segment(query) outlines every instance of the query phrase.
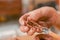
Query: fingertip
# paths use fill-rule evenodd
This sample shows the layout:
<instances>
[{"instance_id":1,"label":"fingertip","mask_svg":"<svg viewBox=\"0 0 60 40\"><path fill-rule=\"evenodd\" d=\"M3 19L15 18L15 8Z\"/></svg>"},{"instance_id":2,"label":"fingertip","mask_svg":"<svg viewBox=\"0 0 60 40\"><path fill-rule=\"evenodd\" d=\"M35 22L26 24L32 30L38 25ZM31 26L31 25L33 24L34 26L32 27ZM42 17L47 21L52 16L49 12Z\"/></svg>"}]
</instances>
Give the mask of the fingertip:
<instances>
[{"instance_id":1,"label":"fingertip","mask_svg":"<svg viewBox=\"0 0 60 40\"><path fill-rule=\"evenodd\" d=\"M39 29L37 29L37 32L40 33L42 31Z\"/></svg>"},{"instance_id":2,"label":"fingertip","mask_svg":"<svg viewBox=\"0 0 60 40\"><path fill-rule=\"evenodd\" d=\"M23 32L25 32L29 31L29 27L25 26L20 26L20 30Z\"/></svg>"},{"instance_id":3,"label":"fingertip","mask_svg":"<svg viewBox=\"0 0 60 40\"><path fill-rule=\"evenodd\" d=\"M37 29L32 27L28 32L27 34L29 35L33 35L36 31L36 30Z\"/></svg>"}]
</instances>

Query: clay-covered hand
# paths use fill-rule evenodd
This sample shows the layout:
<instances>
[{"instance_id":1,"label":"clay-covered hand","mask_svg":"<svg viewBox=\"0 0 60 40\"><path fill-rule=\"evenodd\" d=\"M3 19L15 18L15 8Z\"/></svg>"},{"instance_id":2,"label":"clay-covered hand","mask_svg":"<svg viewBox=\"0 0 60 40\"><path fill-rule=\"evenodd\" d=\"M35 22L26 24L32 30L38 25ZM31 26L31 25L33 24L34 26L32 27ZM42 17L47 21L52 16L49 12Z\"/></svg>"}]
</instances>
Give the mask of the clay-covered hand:
<instances>
[{"instance_id":1,"label":"clay-covered hand","mask_svg":"<svg viewBox=\"0 0 60 40\"><path fill-rule=\"evenodd\" d=\"M33 21L40 25L40 27L46 26L47 28L47 26L50 27L52 25L54 25L56 18L57 15L55 14L57 14L55 9L51 7L42 7L38 9L37 9L25 14L21 17L20 16L19 23L21 24L20 29L21 31L26 32L30 35L34 34L36 32L38 31L36 30L41 31L41 27L40 29L39 26L37 30L35 26L34 28L35 24L33 27L31 22L31 25L28 25L28 21L29 22Z\"/></svg>"}]
</instances>

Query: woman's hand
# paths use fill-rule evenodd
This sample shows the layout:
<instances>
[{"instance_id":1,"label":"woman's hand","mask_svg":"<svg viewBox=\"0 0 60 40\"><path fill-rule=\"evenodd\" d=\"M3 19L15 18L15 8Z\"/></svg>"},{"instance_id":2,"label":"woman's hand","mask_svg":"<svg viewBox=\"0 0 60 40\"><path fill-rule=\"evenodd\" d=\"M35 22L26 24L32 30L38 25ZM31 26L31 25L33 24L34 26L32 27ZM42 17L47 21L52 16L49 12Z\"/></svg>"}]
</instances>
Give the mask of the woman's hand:
<instances>
[{"instance_id":1,"label":"woman's hand","mask_svg":"<svg viewBox=\"0 0 60 40\"><path fill-rule=\"evenodd\" d=\"M30 35L34 34L36 32L38 31L36 30L41 31L41 27L47 26L45 27L50 27L50 26L55 24L57 14L55 9L51 7L42 7L40 8L35 10L25 14L21 17L20 16L19 23L21 24L20 27L21 31L28 33ZM28 22L30 22L33 21L39 24L40 25L40 29L39 26L37 29L36 27L32 25L32 22L31 25L28 25Z\"/></svg>"}]
</instances>

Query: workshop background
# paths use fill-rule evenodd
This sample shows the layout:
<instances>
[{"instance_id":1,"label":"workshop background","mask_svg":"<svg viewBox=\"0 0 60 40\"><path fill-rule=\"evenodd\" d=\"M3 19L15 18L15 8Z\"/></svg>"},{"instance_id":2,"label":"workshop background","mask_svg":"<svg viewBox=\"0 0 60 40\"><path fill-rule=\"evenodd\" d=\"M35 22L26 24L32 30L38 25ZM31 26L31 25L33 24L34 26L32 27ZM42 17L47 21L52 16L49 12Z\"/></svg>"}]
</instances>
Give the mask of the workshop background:
<instances>
[{"instance_id":1,"label":"workshop background","mask_svg":"<svg viewBox=\"0 0 60 40\"><path fill-rule=\"evenodd\" d=\"M0 39L3 40L8 40L5 38L9 37L9 39L12 35L12 37L16 37L16 33L18 35L19 33L20 36L25 34L20 31L19 30L19 25L20 25L18 21L21 15L25 14L25 13L36 9L44 6L49 6L53 7L57 10L60 11L60 5L59 0L0 0Z\"/></svg>"}]
</instances>

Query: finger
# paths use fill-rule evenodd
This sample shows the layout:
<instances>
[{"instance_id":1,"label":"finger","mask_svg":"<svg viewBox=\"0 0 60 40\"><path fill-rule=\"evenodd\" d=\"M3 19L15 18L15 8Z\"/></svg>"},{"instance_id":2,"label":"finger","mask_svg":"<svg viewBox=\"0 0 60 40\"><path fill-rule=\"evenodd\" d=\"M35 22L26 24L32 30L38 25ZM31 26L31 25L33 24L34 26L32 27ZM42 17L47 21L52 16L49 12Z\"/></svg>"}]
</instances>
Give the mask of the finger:
<instances>
[{"instance_id":1,"label":"finger","mask_svg":"<svg viewBox=\"0 0 60 40\"><path fill-rule=\"evenodd\" d=\"M30 28L31 28L34 27L28 24L26 25Z\"/></svg>"},{"instance_id":2,"label":"finger","mask_svg":"<svg viewBox=\"0 0 60 40\"><path fill-rule=\"evenodd\" d=\"M41 31L39 27L35 26L34 27L36 28L36 32L40 33Z\"/></svg>"},{"instance_id":3,"label":"finger","mask_svg":"<svg viewBox=\"0 0 60 40\"><path fill-rule=\"evenodd\" d=\"M37 31L35 32L41 33L43 31L41 29L37 29Z\"/></svg>"},{"instance_id":4,"label":"finger","mask_svg":"<svg viewBox=\"0 0 60 40\"><path fill-rule=\"evenodd\" d=\"M36 28L32 27L28 32L28 35L32 35L36 32Z\"/></svg>"},{"instance_id":5,"label":"finger","mask_svg":"<svg viewBox=\"0 0 60 40\"><path fill-rule=\"evenodd\" d=\"M21 18L20 16L19 22L21 25L25 25L27 23L25 23L27 20L28 15L29 17L29 13L26 13L28 14L24 14Z\"/></svg>"},{"instance_id":6,"label":"finger","mask_svg":"<svg viewBox=\"0 0 60 40\"><path fill-rule=\"evenodd\" d=\"M26 26L20 26L20 30L23 32L28 32L30 28Z\"/></svg>"},{"instance_id":7,"label":"finger","mask_svg":"<svg viewBox=\"0 0 60 40\"><path fill-rule=\"evenodd\" d=\"M42 21L37 22L42 26L46 27L47 25L47 23Z\"/></svg>"},{"instance_id":8,"label":"finger","mask_svg":"<svg viewBox=\"0 0 60 40\"><path fill-rule=\"evenodd\" d=\"M33 21L37 21L42 15L40 11L40 9L36 9L38 10L33 10L35 11L29 12L32 14L27 18L31 21L32 19Z\"/></svg>"},{"instance_id":9,"label":"finger","mask_svg":"<svg viewBox=\"0 0 60 40\"><path fill-rule=\"evenodd\" d=\"M41 27L41 25L33 21L31 21L37 29L37 27Z\"/></svg>"},{"instance_id":10,"label":"finger","mask_svg":"<svg viewBox=\"0 0 60 40\"><path fill-rule=\"evenodd\" d=\"M34 40L40 40L39 37L35 37L35 38L32 39Z\"/></svg>"}]
</instances>

